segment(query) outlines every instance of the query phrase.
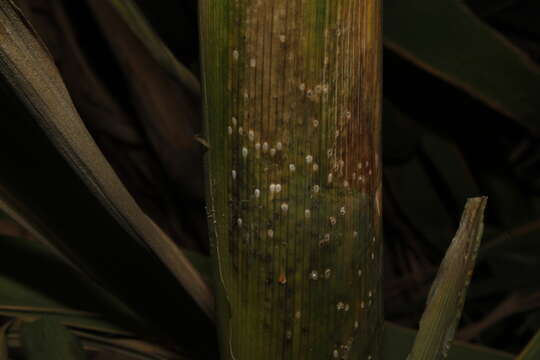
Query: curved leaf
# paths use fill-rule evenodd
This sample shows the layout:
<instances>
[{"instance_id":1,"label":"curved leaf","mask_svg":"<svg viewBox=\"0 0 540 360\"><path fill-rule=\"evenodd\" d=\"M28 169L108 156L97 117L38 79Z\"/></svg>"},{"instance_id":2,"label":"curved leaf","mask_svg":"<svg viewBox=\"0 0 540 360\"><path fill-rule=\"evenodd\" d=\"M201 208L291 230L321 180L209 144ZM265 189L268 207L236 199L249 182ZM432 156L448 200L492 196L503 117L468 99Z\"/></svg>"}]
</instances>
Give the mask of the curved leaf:
<instances>
[{"instance_id":1,"label":"curved leaf","mask_svg":"<svg viewBox=\"0 0 540 360\"><path fill-rule=\"evenodd\" d=\"M204 311L211 315L213 304L210 290L179 249L136 205L98 149L76 113L51 59L22 16L9 0L1 0L0 5L0 90L2 94L4 120L0 124L0 193L5 203L48 240L78 267L139 312L160 323L163 329L176 332L178 323L186 321L197 325L184 333L202 347L200 337L212 332L212 326L179 284L182 283Z\"/></svg>"},{"instance_id":2,"label":"curved leaf","mask_svg":"<svg viewBox=\"0 0 540 360\"><path fill-rule=\"evenodd\" d=\"M198 80L184 65L179 62L166 45L155 32L142 13L135 2L131 0L108 0L139 39L146 47L154 58L159 62L161 66L196 96L201 96L200 84Z\"/></svg>"},{"instance_id":3,"label":"curved leaf","mask_svg":"<svg viewBox=\"0 0 540 360\"><path fill-rule=\"evenodd\" d=\"M524 126L538 134L540 129L538 119L540 115L540 103L537 98L540 91L540 70L526 55L495 31L478 19L461 1L453 0L432 1L428 0L403 1L398 0L389 0L384 2L385 31L385 46L425 70L447 81L500 112L514 119Z\"/></svg>"}]
</instances>

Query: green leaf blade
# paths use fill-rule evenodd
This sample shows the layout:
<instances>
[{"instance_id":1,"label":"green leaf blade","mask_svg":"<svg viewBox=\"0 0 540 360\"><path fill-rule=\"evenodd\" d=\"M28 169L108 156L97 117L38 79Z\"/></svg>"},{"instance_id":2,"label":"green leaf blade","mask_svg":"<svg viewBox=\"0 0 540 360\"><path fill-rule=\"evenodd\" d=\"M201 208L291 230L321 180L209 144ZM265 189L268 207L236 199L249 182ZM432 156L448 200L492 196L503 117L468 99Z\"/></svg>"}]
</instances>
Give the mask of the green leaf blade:
<instances>
[{"instance_id":1,"label":"green leaf blade","mask_svg":"<svg viewBox=\"0 0 540 360\"><path fill-rule=\"evenodd\" d=\"M429 294L425 311L420 321L420 328L410 355L409 360L417 360L442 359L446 357L460 319L467 290L474 267L477 253L483 232L483 219L487 198L483 197L469 199L466 203L459 228L442 262Z\"/></svg>"},{"instance_id":2,"label":"green leaf blade","mask_svg":"<svg viewBox=\"0 0 540 360\"><path fill-rule=\"evenodd\" d=\"M526 347L520 354L516 359L517 360L536 360L540 359L540 329L536 334L531 340Z\"/></svg>"}]
</instances>

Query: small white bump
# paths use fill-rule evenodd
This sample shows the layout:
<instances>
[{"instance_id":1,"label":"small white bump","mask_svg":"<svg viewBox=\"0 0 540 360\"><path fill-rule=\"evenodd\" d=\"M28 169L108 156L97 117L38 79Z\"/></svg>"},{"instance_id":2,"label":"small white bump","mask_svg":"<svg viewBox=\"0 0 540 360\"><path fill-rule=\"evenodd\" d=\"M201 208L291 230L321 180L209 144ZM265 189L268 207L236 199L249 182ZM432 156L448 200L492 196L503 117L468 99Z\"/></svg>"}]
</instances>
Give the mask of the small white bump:
<instances>
[{"instance_id":1,"label":"small white bump","mask_svg":"<svg viewBox=\"0 0 540 360\"><path fill-rule=\"evenodd\" d=\"M335 217L334 216L330 216L329 219L329 221L332 226L336 224L337 221Z\"/></svg>"},{"instance_id":2,"label":"small white bump","mask_svg":"<svg viewBox=\"0 0 540 360\"><path fill-rule=\"evenodd\" d=\"M313 120L312 122L314 127L317 128L319 125L319 121L317 119L313 119Z\"/></svg>"},{"instance_id":3,"label":"small white bump","mask_svg":"<svg viewBox=\"0 0 540 360\"><path fill-rule=\"evenodd\" d=\"M360 268L358 271L358 276L361 277L362 275L362 271Z\"/></svg>"},{"instance_id":4,"label":"small white bump","mask_svg":"<svg viewBox=\"0 0 540 360\"><path fill-rule=\"evenodd\" d=\"M272 183L272 184L269 185L269 190L271 194L272 192L272 194L276 192L276 185Z\"/></svg>"},{"instance_id":5,"label":"small white bump","mask_svg":"<svg viewBox=\"0 0 540 360\"><path fill-rule=\"evenodd\" d=\"M268 229L267 232L267 234L269 238L273 238L274 234L274 231L272 229Z\"/></svg>"},{"instance_id":6,"label":"small white bump","mask_svg":"<svg viewBox=\"0 0 540 360\"><path fill-rule=\"evenodd\" d=\"M254 196L257 198L261 197L260 196L260 191L259 189L255 189L254 192Z\"/></svg>"},{"instance_id":7,"label":"small white bump","mask_svg":"<svg viewBox=\"0 0 540 360\"><path fill-rule=\"evenodd\" d=\"M346 180L344 180L343 185L346 189L347 188L349 187L349 182Z\"/></svg>"},{"instance_id":8,"label":"small white bump","mask_svg":"<svg viewBox=\"0 0 540 360\"><path fill-rule=\"evenodd\" d=\"M243 222L241 218L238 218L237 221L238 226L241 227Z\"/></svg>"},{"instance_id":9,"label":"small white bump","mask_svg":"<svg viewBox=\"0 0 540 360\"><path fill-rule=\"evenodd\" d=\"M332 149L328 149L330 150L327 150L327 156L330 157L331 157L333 153Z\"/></svg>"},{"instance_id":10,"label":"small white bump","mask_svg":"<svg viewBox=\"0 0 540 360\"><path fill-rule=\"evenodd\" d=\"M327 179L328 184L331 184L333 179L333 174L331 173L329 173Z\"/></svg>"},{"instance_id":11,"label":"small white bump","mask_svg":"<svg viewBox=\"0 0 540 360\"><path fill-rule=\"evenodd\" d=\"M358 232L357 231L353 231L353 237L356 238L358 237Z\"/></svg>"},{"instance_id":12,"label":"small white bump","mask_svg":"<svg viewBox=\"0 0 540 360\"><path fill-rule=\"evenodd\" d=\"M374 244L376 241L376 240L375 236L373 236L372 241Z\"/></svg>"},{"instance_id":13,"label":"small white bump","mask_svg":"<svg viewBox=\"0 0 540 360\"><path fill-rule=\"evenodd\" d=\"M233 126L235 127L237 124L237 119L234 117L232 117L231 120Z\"/></svg>"},{"instance_id":14,"label":"small white bump","mask_svg":"<svg viewBox=\"0 0 540 360\"><path fill-rule=\"evenodd\" d=\"M264 153L268 152L269 148L269 144L266 142L265 141L262 145L262 149Z\"/></svg>"},{"instance_id":15,"label":"small white bump","mask_svg":"<svg viewBox=\"0 0 540 360\"><path fill-rule=\"evenodd\" d=\"M375 256L373 251L371 254L371 259L374 260Z\"/></svg>"},{"instance_id":16,"label":"small white bump","mask_svg":"<svg viewBox=\"0 0 540 360\"><path fill-rule=\"evenodd\" d=\"M340 132L338 131L340 130L336 130L335 133L335 137L339 137Z\"/></svg>"},{"instance_id":17,"label":"small white bump","mask_svg":"<svg viewBox=\"0 0 540 360\"><path fill-rule=\"evenodd\" d=\"M327 279L329 279L331 276L331 269L327 268L324 273L324 277Z\"/></svg>"},{"instance_id":18,"label":"small white bump","mask_svg":"<svg viewBox=\"0 0 540 360\"><path fill-rule=\"evenodd\" d=\"M282 187L281 184L276 184L275 187L275 191L278 193L282 191Z\"/></svg>"},{"instance_id":19,"label":"small white bump","mask_svg":"<svg viewBox=\"0 0 540 360\"><path fill-rule=\"evenodd\" d=\"M286 35L282 34L279 36L280 42L284 43L286 40Z\"/></svg>"},{"instance_id":20,"label":"small white bump","mask_svg":"<svg viewBox=\"0 0 540 360\"><path fill-rule=\"evenodd\" d=\"M254 131L253 130L249 130L248 133L248 137L250 141L254 141L255 135Z\"/></svg>"},{"instance_id":21,"label":"small white bump","mask_svg":"<svg viewBox=\"0 0 540 360\"><path fill-rule=\"evenodd\" d=\"M320 186L319 185L315 185L312 187L312 191L315 193L319 193L320 189Z\"/></svg>"},{"instance_id":22,"label":"small white bump","mask_svg":"<svg viewBox=\"0 0 540 360\"><path fill-rule=\"evenodd\" d=\"M245 147L243 147L242 150L242 154L243 158L247 158L248 154L248 149Z\"/></svg>"},{"instance_id":23,"label":"small white bump","mask_svg":"<svg viewBox=\"0 0 540 360\"><path fill-rule=\"evenodd\" d=\"M302 83L299 85L299 89L302 91L306 90L305 89L305 85L306 84Z\"/></svg>"},{"instance_id":24,"label":"small white bump","mask_svg":"<svg viewBox=\"0 0 540 360\"><path fill-rule=\"evenodd\" d=\"M234 170L232 170L232 176L233 180L235 180L237 176L237 172Z\"/></svg>"},{"instance_id":25,"label":"small white bump","mask_svg":"<svg viewBox=\"0 0 540 360\"><path fill-rule=\"evenodd\" d=\"M341 207L340 209L340 213L341 215L345 215L346 214L346 210L345 207Z\"/></svg>"},{"instance_id":26,"label":"small white bump","mask_svg":"<svg viewBox=\"0 0 540 360\"><path fill-rule=\"evenodd\" d=\"M360 322L356 321L354 323L354 328L357 329L359 327L359 323Z\"/></svg>"},{"instance_id":27,"label":"small white bump","mask_svg":"<svg viewBox=\"0 0 540 360\"><path fill-rule=\"evenodd\" d=\"M287 212L288 210L288 204L286 203L282 203L281 205L281 209L283 212Z\"/></svg>"},{"instance_id":28,"label":"small white bump","mask_svg":"<svg viewBox=\"0 0 540 360\"><path fill-rule=\"evenodd\" d=\"M233 57L234 60L238 60L239 56L239 54L238 50L234 49L232 53Z\"/></svg>"},{"instance_id":29,"label":"small white bump","mask_svg":"<svg viewBox=\"0 0 540 360\"><path fill-rule=\"evenodd\" d=\"M347 312L348 312L350 308L349 304L345 304L344 311Z\"/></svg>"},{"instance_id":30,"label":"small white bump","mask_svg":"<svg viewBox=\"0 0 540 360\"><path fill-rule=\"evenodd\" d=\"M243 127L240 126L238 129L238 131L239 135L243 135Z\"/></svg>"},{"instance_id":31,"label":"small white bump","mask_svg":"<svg viewBox=\"0 0 540 360\"><path fill-rule=\"evenodd\" d=\"M255 142L255 148L257 152L260 151L261 145L258 141L256 144Z\"/></svg>"},{"instance_id":32,"label":"small white bump","mask_svg":"<svg viewBox=\"0 0 540 360\"><path fill-rule=\"evenodd\" d=\"M305 217L309 219L311 216L311 211L309 209L305 209Z\"/></svg>"},{"instance_id":33,"label":"small white bump","mask_svg":"<svg viewBox=\"0 0 540 360\"><path fill-rule=\"evenodd\" d=\"M329 89L327 84L323 84L322 87L323 94L324 93L328 93L328 89Z\"/></svg>"},{"instance_id":34,"label":"small white bump","mask_svg":"<svg viewBox=\"0 0 540 360\"><path fill-rule=\"evenodd\" d=\"M313 159L313 156L311 155L307 155L305 159L307 164L308 164L312 163Z\"/></svg>"},{"instance_id":35,"label":"small white bump","mask_svg":"<svg viewBox=\"0 0 540 360\"><path fill-rule=\"evenodd\" d=\"M351 113L350 111L347 111L345 115L347 119L350 119L352 114Z\"/></svg>"},{"instance_id":36,"label":"small white bump","mask_svg":"<svg viewBox=\"0 0 540 360\"><path fill-rule=\"evenodd\" d=\"M345 308L345 304L344 303L340 301L340 302L337 303L336 307L338 311L340 311L344 309Z\"/></svg>"},{"instance_id":37,"label":"small white bump","mask_svg":"<svg viewBox=\"0 0 540 360\"><path fill-rule=\"evenodd\" d=\"M230 126L228 126L228 134L231 135L232 135L233 131L232 127Z\"/></svg>"},{"instance_id":38,"label":"small white bump","mask_svg":"<svg viewBox=\"0 0 540 360\"><path fill-rule=\"evenodd\" d=\"M368 292L368 297L372 297L373 294L371 290L369 291Z\"/></svg>"},{"instance_id":39,"label":"small white bump","mask_svg":"<svg viewBox=\"0 0 540 360\"><path fill-rule=\"evenodd\" d=\"M365 305L364 301L361 301L360 306L362 309L366 306Z\"/></svg>"},{"instance_id":40,"label":"small white bump","mask_svg":"<svg viewBox=\"0 0 540 360\"><path fill-rule=\"evenodd\" d=\"M312 169L313 167L313 171L316 171L314 172L318 171L319 167L318 164L314 163Z\"/></svg>"},{"instance_id":41,"label":"small white bump","mask_svg":"<svg viewBox=\"0 0 540 360\"><path fill-rule=\"evenodd\" d=\"M256 60L257 59L253 58L251 59L250 60L250 67L255 68L256 66Z\"/></svg>"},{"instance_id":42,"label":"small white bump","mask_svg":"<svg viewBox=\"0 0 540 360\"><path fill-rule=\"evenodd\" d=\"M270 150L270 154L272 157L275 156L276 153L276 149L275 148L271 148Z\"/></svg>"},{"instance_id":43,"label":"small white bump","mask_svg":"<svg viewBox=\"0 0 540 360\"><path fill-rule=\"evenodd\" d=\"M276 144L276 148L279 152L280 151L283 149L283 144L281 142L277 142Z\"/></svg>"},{"instance_id":44,"label":"small white bump","mask_svg":"<svg viewBox=\"0 0 540 360\"><path fill-rule=\"evenodd\" d=\"M301 313L302 312L298 311L295 313L295 318L298 319L302 318L301 317Z\"/></svg>"},{"instance_id":45,"label":"small white bump","mask_svg":"<svg viewBox=\"0 0 540 360\"><path fill-rule=\"evenodd\" d=\"M332 355L333 353L333 357L337 359L338 357L339 359L339 351L336 349L334 349Z\"/></svg>"},{"instance_id":46,"label":"small white bump","mask_svg":"<svg viewBox=\"0 0 540 360\"><path fill-rule=\"evenodd\" d=\"M295 172L296 168L294 164L289 164L289 168L290 172Z\"/></svg>"},{"instance_id":47,"label":"small white bump","mask_svg":"<svg viewBox=\"0 0 540 360\"><path fill-rule=\"evenodd\" d=\"M311 280L318 280L319 276L318 271L316 270L312 270L309 275Z\"/></svg>"}]
</instances>

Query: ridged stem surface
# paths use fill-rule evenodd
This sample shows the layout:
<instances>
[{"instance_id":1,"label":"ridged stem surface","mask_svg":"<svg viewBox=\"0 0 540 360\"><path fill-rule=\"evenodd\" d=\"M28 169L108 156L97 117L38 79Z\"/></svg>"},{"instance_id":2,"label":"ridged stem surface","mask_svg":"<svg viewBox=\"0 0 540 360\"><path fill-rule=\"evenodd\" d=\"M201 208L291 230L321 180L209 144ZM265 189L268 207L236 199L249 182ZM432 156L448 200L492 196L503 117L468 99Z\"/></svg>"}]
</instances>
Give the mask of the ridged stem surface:
<instances>
[{"instance_id":1,"label":"ridged stem surface","mask_svg":"<svg viewBox=\"0 0 540 360\"><path fill-rule=\"evenodd\" d=\"M379 0L201 0L200 5L201 40L204 76L203 87L209 148L207 155L209 214L216 273L218 311L222 358L239 360L256 359L377 359L382 323L381 289L381 163L380 152L381 56L381 5Z\"/></svg>"}]
</instances>

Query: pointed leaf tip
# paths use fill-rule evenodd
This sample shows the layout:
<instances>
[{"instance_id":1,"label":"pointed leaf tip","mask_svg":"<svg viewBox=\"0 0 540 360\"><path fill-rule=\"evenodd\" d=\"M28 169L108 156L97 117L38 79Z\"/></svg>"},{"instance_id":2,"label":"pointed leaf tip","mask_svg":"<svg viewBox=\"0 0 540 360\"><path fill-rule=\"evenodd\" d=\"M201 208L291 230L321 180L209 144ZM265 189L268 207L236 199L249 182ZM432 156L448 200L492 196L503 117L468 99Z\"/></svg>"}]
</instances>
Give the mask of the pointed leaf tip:
<instances>
[{"instance_id":1,"label":"pointed leaf tip","mask_svg":"<svg viewBox=\"0 0 540 360\"><path fill-rule=\"evenodd\" d=\"M483 231L483 220L487 197L470 198L465 206L458 230L450 245L442 262L429 294L426 308L420 322L420 327L408 360L433 360L446 358L449 349L461 316L467 289L472 275L479 246Z\"/></svg>"}]
</instances>

